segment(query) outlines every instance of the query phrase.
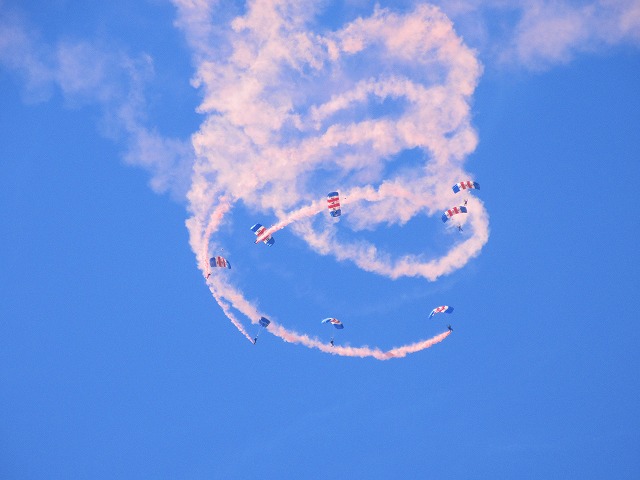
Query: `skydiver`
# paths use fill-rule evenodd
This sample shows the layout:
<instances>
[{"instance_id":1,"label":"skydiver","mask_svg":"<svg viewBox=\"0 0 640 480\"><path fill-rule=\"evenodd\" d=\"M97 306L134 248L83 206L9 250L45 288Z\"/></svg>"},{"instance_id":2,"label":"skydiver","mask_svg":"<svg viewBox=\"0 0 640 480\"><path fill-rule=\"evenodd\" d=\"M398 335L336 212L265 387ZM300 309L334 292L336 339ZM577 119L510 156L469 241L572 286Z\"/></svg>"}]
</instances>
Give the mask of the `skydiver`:
<instances>
[{"instance_id":1,"label":"skydiver","mask_svg":"<svg viewBox=\"0 0 640 480\"><path fill-rule=\"evenodd\" d=\"M451 333L453 330L451 326L452 325L448 325L448 329Z\"/></svg>"},{"instance_id":2,"label":"skydiver","mask_svg":"<svg viewBox=\"0 0 640 480\"><path fill-rule=\"evenodd\" d=\"M460 232L464 231L463 230L461 226L462 225L458 225L457 227Z\"/></svg>"},{"instance_id":3,"label":"skydiver","mask_svg":"<svg viewBox=\"0 0 640 480\"><path fill-rule=\"evenodd\" d=\"M330 343L333 348L334 346L334 340L335 339L331 338Z\"/></svg>"},{"instance_id":4,"label":"skydiver","mask_svg":"<svg viewBox=\"0 0 640 480\"><path fill-rule=\"evenodd\" d=\"M206 275L206 279L207 279L211 276L211 272L210 272Z\"/></svg>"},{"instance_id":5,"label":"skydiver","mask_svg":"<svg viewBox=\"0 0 640 480\"><path fill-rule=\"evenodd\" d=\"M464 205L466 206L468 201L466 198L464 201Z\"/></svg>"},{"instance_id":6,"label":"skydiver","mask_svg":"<svg viewBox=\"0 0 640 480\"><path fill-rule=\"evenodd\" d=\"M258 337L256 336L253 340L254 346L257 342Z\"/></svg>"}]
</instances>

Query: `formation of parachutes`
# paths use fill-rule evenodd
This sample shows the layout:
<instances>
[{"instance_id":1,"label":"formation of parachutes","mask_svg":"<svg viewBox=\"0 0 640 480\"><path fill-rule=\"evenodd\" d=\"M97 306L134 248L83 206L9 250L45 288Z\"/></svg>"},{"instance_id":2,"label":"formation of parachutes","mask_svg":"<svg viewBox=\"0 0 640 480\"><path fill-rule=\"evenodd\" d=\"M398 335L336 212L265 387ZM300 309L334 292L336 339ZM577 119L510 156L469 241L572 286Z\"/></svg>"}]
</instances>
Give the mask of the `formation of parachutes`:
<instances>
[{"instance_id":1,"label":"formation of parachutes","mask_svg":"<svg viewBox=\"0 0 640 480\"><path fill-rule=\"evenodd\" d=\"M468 203L465 199L464 205L456 206L450 208L445 211L442 216L442 221L446 223L447 221L455 215L468 212L466 204ZM452 186L452 191L456 194L461 191L469 189L480 189L479 183L472 181L462 181ZM461 230L461 226L457 227Z\"/></svg>"},{"instance_id":2,"label":"formation of parachutes","mask_svg":"<svg viewBox=\"0 0 640 480\"><path fill-rule=\"evenodd\" d=\"M275 241L270 230L257 223L250 228L256 236L255 244L261 242L269 246L274 245ZM327 206L330 216L336 218L341 216L342 212L340 202L340 197L338 191L332 191L327 196ZM441 220L445 223L455 215L468 213L467 200L465 200L463 205L451 207L444 212ZM452 189L455 194L468 189L480 189L479 183L470 180L460 182L453 185ZM229 261L221 256L212 256L209 261L210 267L215 268L221 267L231 269L231 265ZM427 319L431 319L436 315L442 313L451 314L454 309L452 306L444 305L434 308L430 313ZM344 324L336 318L330 317L322 320L321 324L331 325L336 329L340 330L344 329ZM259 334L262 329L267 329L272 321L262 316L258 321L260 327L252 342L256 345ZM334 347L334 339L332 335L330 342L331 346ZM211 275L209 271L206 276L207 280ZM453 330L450 324L448 328L450 332ZM458 229L462 231L461 226L458 224Z\"/></svg>"}]
</instances>

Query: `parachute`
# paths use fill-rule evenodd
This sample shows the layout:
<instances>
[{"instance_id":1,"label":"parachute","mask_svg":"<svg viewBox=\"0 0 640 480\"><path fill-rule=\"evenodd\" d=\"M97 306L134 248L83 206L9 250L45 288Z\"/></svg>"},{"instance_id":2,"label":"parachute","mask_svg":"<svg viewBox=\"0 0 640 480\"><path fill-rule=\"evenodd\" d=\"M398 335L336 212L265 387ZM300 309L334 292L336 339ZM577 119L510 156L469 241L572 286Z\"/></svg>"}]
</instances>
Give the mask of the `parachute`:
<instances>
[{"instance_id":1,"label":"parachute","mask_svg":"<svg viewBox=\"0 0 640 480\"><path fill-rule=\"evenodd\" d=\"M430 312L429 319L433 317L435 314L442 313L450 313L454 311L453 307L449 306L440 306L435 308Z\"/></svg>"},{"instance_id":2,"label":"parachute","mask_svg":"<svg viewBox=\"0 0 640 480\"><path fill-rule=\"evenodd\" d=\"M463 181L453 185L452 189L454 193L458 193L460 190L471 189L480 189L480 184L474 181Z\"/></svg>"},{"instance_id":3,"label":"parachute","mask_svg":"<svg viewBox=\"0 0 640 480\"><path fill-rule=\"evenodd\" d=\"M339 199L339 195L337 191L333 191L335 192L331 192L327 195L328 207L330 211L330 215L333 217L339 217L341 214L340 204Z\"/></svg>"},{"instance_id":4,"label":"parachute","mask_svg":"<svg viewBox=\"0 0 640 480\"><path fill-rule=\"evenodd\" d=\"M230 261L229 263L224 257L219 256L215 256L211 258L210 257L209 263L211 267L216 268L214 267L219 267L231 269Z\"/></svg>"},{"instance_id":5,"label":"parachute","mask_svg":"<svg viewBox=\"0 0 640 480\"><path fill-rule=\"evenodd\" d=\"M266 328L271 322L267 318L263 317L261 317L258 323L263 327Z\"/></svg>"},{"instance_id":6,"label":"parachute","mask_svg":"<svg viewBox=\"0 0 640 480\"><path fill-rule=\"evenodd\" d=\"M444 212L442 216L442 221L445 222L454 215L456 214L463 213L467 213L467 207L463 206L459 206L457 207L453 207Z\"/></svg>"},{"instance_id":7,"label":"parachute","mask_svg":"<svg viewBox=\"0 0 640 480\"><path fill-rule=\"evenodd\" d=\"M261 327L266 328L271 322L267 318L263 317L261 317L258 322ZM261 330L259 330L253 340L254 345L256 344Z\"/></svg>"},{"instance_id":8,"label":"parachute","mask_svg":"<svg viewBox=\"0 0 640 480\"><path fill-rule=\"evenodd\" d=\"M257 237L255 244L261 241L267 245L272 246L275 242L274 238L269 234L264 235L267 229L263 226L258 223L251 227L251 229Z\"/></svg>"},{"instance_id":9,"label":"parachute","mask_svg":"<svg viewBox=\"0 0 640 480\"><path fill-rule=\"evenodd\" d=\"M335 318L326 318L321 321L322 324L328 323L333 324L333 326L337 329L341 329L345 328L341 321Z\"/></svg>"}]
</instances>

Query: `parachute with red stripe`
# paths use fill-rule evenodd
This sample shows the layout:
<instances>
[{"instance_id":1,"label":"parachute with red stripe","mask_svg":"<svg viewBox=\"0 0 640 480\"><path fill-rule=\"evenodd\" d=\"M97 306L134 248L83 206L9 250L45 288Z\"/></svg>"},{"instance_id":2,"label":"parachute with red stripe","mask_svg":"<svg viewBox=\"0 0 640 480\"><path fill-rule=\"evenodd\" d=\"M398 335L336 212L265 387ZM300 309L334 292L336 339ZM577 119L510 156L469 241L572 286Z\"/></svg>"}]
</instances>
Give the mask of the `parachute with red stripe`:
<instances>
[{"instance_id":1,"label":"parachute with red stripe","mask_svg":"<svg viewBox=\"0 0 640 480\"><path fill-rule=\"evenodd\" d=\"M209 263L212 268L214 268L218 267L231 269L230 261L229 263L224 257L220 256L215 256L210 258Z\"/></svg>"},{"instance_id":2,"label":"parachute with red stripe","mask_svg":"<svg viewBox=\"0 0 640 480\"><path fill-rule=\"evenodd\" d=\"M454 215L462 213L467 213L467 207L463 206L456 206L458 207L453 207L445 211L443 215L442 216L442 221L445 222Z\"/></svg>"},{"instance_id":3,"label":"parachute with red stripe","mask_svg":"<svg viewBox=\"0 0 640 480\"><path fill-rule=\"evenodd\" d=\"M453 185L452 189L454 193L457 193L462 190L471 189L480 189L480 184L474 181L463 181Z\"/></svg>"},{"instance_id":4,"label":"parachute with red stripe","mask_svg":"<svg viewBox=\"0 0 640 480\"><path fill-rule=\"evenodd\" d=\"M333 217L339 217L341 214L340 201L338 191L333 191L335 192L330 192L327 196L328 207L330 211L330 215Z\"/></svg>"},{"instance_id":5,"label":"parachute with red stripe","mask_svg":"<svg viewBox=\"0 0 640 480\"><path fill-rule=\"evenodd\" d=\"M436 314L441 313L450 313L454 311L453 307L444 305L446 306L441 306L434 308L431 312L429 316L429 320L430 319Z\"/></svg>"}]
</instances>

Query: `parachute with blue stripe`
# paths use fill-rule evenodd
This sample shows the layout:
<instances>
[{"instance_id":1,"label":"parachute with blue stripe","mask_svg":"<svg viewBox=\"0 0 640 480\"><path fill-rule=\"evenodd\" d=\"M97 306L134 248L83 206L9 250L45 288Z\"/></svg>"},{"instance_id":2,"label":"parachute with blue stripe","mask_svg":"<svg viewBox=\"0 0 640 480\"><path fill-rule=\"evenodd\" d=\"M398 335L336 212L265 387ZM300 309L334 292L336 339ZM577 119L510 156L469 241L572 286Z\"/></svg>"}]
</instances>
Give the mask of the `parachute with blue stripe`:
<instances>
[{"instance_id":1,"label":"parachute with blue stripe","mask_svg":"<svg viewBox=\"0 0 640 480\"><path fill-rule=\"evenodd\" d=\"M329 324L333 325L336 329L340 329L338 330L344 329L344 326L341 321L335 318L326 318L321 321L321 324ZM333 348L334 344L334 339L332 335L330 342L330 343Z\"/></svg>"},{"instance_id":2,"label":"parachute with blue stripe","mask_svg":"<svg viewBox=\"0 0 640 480\"><path fill-rule=\"evenodd\" d=\"M322 324L329 323L327 324L331 324L337 329L341 329L345 328L341 321L335 318L326 318L321 321Z\"/></svg>"},{"instance_id":3,"label":"parachute with blue stripe","mask_svg":"<svg viewBox=\"0 0 640 480\"><path fill-rule=\"evenodd\" d=\"M463 206L456 206L458 207L453 207L445 211L442 216L442 220L443 222L447 222L451 217L457 214L463 213L467 214L467 207Z\"/></svg>"},{"instance_id":4,"label":"parachute with blue stripe","mask_svg":"<svg viewBox=\"0 0 640 480\"><path fill-rule=\"evenodd\" d=\"M214 256L210 258L209 262L209 266L212 268L216 268L218 267L231 269L230 261L229 263L224 257L220 256ZM205 277L207 280L211 276L212 272L208 270Z\"/></svg>"},{"instance_id":5,"label":"parachute with blue stripe","mask_svg":"<svg viewBox=\"0 0 640 480\"><path fill-rule=\"evenodd\" d=\"M471 189L480 189L480 184L474 181L463 181L453 185L452 189L454 193L458 193L462 190Z\"/></svg>"},{"instance_id":6,"label":"parachute with blue stripe","mask_svg":"<svg viewBox=\"0 0 640 480\"><path fill-rule=\"evenodd\" d=\"M214 268L218 267L231 269L231 267L230 262L223 257L221 256L215 256L210 258L209 263L212 268Z\"/></svg>"},{"instance_id":7,"label":"parachute with blue stripe","mask_svg":"<svg viewBox=\"0 0 640 480\"><path fill-rule=\"evenodd\" d=\"M433 309L430 314L428 318L430 319L435 315L439 313L449 313L453 312L454 308L450 306L440 306Z\"/></svg>"},{"instance_id":8,"label":"parachute with blue stripe","mask_svg":"<svg viewBox=\"0 0 640 480\"><path fill-rule=\"evenodd\" d=\"M272 246L275 242L274 238L268 233L266 228L262 224L257 223L250 228L255 234L257 238L256 239L255 243L259 243L261 241L267 245Z\"/></svg>"},{"instance_id":9,"label":"parachute with blue stripe","mask_svg":"<svg viewBox=\"0 0 640 480\"><path fill-rule=\"evenodd\" d=\"M341 213L339 194L336 190L335 192L330 192L327 196L328 208L332 217L340 217Z\"/></svg>"}]
</instances>

